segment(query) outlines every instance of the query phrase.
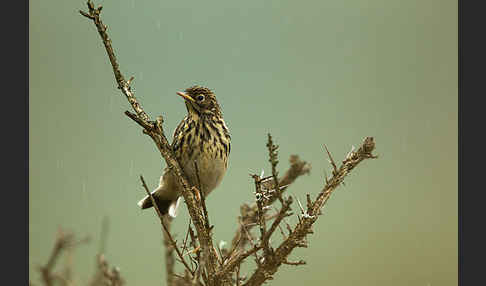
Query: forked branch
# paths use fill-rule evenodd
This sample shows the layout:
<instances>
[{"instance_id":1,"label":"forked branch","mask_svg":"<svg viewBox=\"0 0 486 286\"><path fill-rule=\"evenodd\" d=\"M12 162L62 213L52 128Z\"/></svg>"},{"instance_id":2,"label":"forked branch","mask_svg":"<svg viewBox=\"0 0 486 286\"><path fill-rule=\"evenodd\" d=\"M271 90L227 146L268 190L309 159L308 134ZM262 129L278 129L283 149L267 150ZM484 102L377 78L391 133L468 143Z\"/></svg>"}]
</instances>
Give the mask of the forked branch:
<instances>
[{"instance_id":1,"label":"forked branch","mask_svg":"<svg viewBox=\"0 0 486 286\"><path fill-rule=\"evenodd\" d=\"M263 284L266 280L271 279L272 275L276 272L281 265L288 261L287 259L290 254L296 247L307 246L305 239L309 233L312 233L311 228L318 218L322 208L328 200L333 192L343 181L346 176L361 162L366 159L378 158L371 153L375 147L375 143L372 137L366 137L358 150L350 152L343 161L338 169L336 165L336 170L331 178L326 184L317 197L315 201L311 203L310 207L305 215L303 215L299 222L292 230L290 234L278 247L275 251L272 259L265 259L261 265L256 269L249 279L244 285L249 286L254 286ZM328 154L332 163L334 162L329 153Z\"/></svg>"}]
</instances>

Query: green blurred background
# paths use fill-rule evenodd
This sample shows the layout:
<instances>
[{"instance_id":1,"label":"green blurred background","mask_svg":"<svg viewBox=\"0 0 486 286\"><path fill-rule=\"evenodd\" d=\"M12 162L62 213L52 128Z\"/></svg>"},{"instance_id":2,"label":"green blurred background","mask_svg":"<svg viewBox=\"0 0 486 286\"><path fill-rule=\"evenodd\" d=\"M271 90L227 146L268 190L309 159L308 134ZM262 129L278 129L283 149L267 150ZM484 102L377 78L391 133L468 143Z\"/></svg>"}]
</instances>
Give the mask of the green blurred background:
<instances>
[{"instance_id":1,"label":"green blurred background","mask_svg":"<svg viewBox=\"0 0 486 286\"><path fill-rule=\"evenodd\" d=\"M304 200L306 191L316 195L323 184L323 172L331 170L323 150L324 142L339 161L366 136L375 136L379 159L365 162L353 172L330 200L309 239L310 248L295 251L291 258L307 260L308 265L299 267L282 266L271 285L293 285L304 282L308 285L457 285L457 135L457 2L449 0L401 1L397 0L267 1L147 1L120 0L95 2L104 5L103 18L108 28L125 77L135 76L134 89L144 108L153 117L163 114L168 137L186 113L182 100L174 93L194 84L206 85L216 92L232 135L232 151L228 172L220 187L209 197L208 204L216 242L232 239L240 204L253 200L249 172L270 171L265 144L268 131L280 146L281 174L288 168L288 156L295 153L312 163L313 173L298 180L288 192ZM78 236L91 235L92 242L77 249L74 254L75 277L78 282L86 280L93 273L103 217L109 217L109 233L106 253L109 263L119 266L128 285L161 285L165 274L161 248L161 230L153 211L140 211L135 204L144 194L137 176L143 173L151 188L156 186L164 164L153 144L123 112L130 107L116 86L108 58L93 24L78 14L78 10L86 8L84 0L30 1L30 114L29 271L31 280L38 281L37 265L47 262L59 226L74 231ZM173 226L178 238L184 235L188 217L185 207Z\"/></svg>"}]
</instances>

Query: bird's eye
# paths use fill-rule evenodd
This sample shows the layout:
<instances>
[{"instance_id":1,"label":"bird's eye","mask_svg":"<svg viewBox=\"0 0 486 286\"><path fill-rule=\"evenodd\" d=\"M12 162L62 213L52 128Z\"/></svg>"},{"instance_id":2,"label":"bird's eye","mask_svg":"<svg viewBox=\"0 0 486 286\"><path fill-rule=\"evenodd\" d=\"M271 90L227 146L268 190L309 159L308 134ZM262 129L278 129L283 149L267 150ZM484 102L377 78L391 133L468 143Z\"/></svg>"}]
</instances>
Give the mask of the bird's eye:
<instances>
[{"instance_id":1,"label":"bird's eye","mask_svg":"<svg viewBox=\"0 0 486 286\"><path fill-rule=\"evenodd\" d=\"M204 99L204 95L200 94L202 95L198 95L197 98L198 101L203 101Z\"/></svg>"}]
</instances>

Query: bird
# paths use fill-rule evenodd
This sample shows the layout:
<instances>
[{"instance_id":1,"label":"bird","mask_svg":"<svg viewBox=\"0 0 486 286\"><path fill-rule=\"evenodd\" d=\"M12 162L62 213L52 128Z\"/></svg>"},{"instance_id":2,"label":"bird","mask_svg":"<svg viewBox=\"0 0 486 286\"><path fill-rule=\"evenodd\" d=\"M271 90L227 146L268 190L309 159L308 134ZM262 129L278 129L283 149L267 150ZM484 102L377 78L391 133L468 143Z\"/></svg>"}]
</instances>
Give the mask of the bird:
<instances>
[{"instance_id":1,"label":"bird","mask_svg":"<svg viewBox=\"0 0 486 286\"><path fill-rule=\"evenodd\" d=\"M231 149L231 137L227 126L224 120L221 108L213 91L205 87L196 85L186 89L182 92L176 92L184 101L188 113L175 129L171 146L176 158L188 180L189 184L198 188L203 194L205 198L220 184L226 172L228 165L228 160ZM163 171L158 187L151 192L160 212L164 215L176 217L182 193L182 187L174 173L167 166ZM142 209L153 207L152 201L148 195L138 202L138 206Z\"/></svg>"}]
</instances>

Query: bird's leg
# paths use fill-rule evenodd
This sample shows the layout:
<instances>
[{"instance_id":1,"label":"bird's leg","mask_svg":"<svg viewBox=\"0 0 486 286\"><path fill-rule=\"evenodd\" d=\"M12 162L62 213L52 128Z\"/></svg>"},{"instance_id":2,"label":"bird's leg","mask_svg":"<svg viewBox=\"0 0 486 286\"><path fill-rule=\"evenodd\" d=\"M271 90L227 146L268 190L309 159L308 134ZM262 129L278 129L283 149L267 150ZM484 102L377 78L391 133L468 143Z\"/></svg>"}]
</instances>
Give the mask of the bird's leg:
<instances>
[{"instance_id":1,"label":"bird's leg","mask_svg":"<svg viewBox=\"0 0 486 286\"><path fill-rule=\"evenodd\" d=\"M192 191L195 195L197 201L200 202L201 202L201 194L199 190L194 185L191 190L192 190Z\"/></svg>"}]
</instances>

